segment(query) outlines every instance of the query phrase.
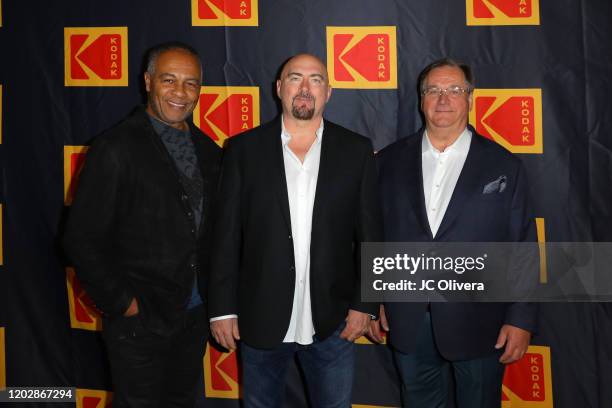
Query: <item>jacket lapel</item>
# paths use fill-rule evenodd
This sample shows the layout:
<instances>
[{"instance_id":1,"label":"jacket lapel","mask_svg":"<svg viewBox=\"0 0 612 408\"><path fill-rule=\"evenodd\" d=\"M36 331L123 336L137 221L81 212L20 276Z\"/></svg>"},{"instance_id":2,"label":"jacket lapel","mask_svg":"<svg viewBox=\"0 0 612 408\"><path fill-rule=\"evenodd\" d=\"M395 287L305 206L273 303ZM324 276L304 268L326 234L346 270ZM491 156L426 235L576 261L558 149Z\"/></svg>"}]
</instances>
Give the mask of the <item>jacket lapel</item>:
<instances>
[{"instance_id":1,"label":"jacket lapel","mask_svg":"<svg viewBox=\"0 0 612 408\"><path fill-rule=\"evenodd\" d=\"M467 157L452 195L448 206L436 235L436 238L442 237L445 232L452 224L454 220L460 213L465 208L466 202L474 193L479 193L478 189L482 172L480 165L485 162L486 157L484 157L482 146L474 129L468 128L472 133L472 137Z\"/></svg>"},{"instance_id":2,"label":"jacket lapel","mask_svg":"<svg viewBox=\"0 0 612 408\"><path fill-rule=\"evenodd\" d=\"M206 214L210 214L209 208L212 204L212 198L214 195L214 181L211 181L209 175L218 173L216 169L210 167L219 165L211 159L213 158L206 157L206 152L203 146L204 142L201 138L200 134L195 130L195 126L190 122L191 136L193 142L198 164L203 182L202 215L198 231L201 235L208 220L206 220Z\"/></svg>"},{"instance_id":3,"label":"jacket lapel","mask_svg":"<svg viewBox=\"0 0 612 408\"><path fill-rule=\"evenodd\" d=\"M413 208L413 210L423 229L432 240L433 238L425 208L425 204L423 184L422 165L422 150L421 145L424 129L418 133L420 137L410 138L406 143L407 155L406 159L399 163L400 169L399 174L406 177L406 185L409 199Z\"/></svg>"},{"instance_id":4,"label":"jacket lapel","mask_svg":"<svg viewBox=\"0 0 612 408\"><path fill-rule=\"evenodd\" d=\"M177 192L181 193L177 197L186 194L180 182L178 170L177 169L170 154L164 145L159 135L157 134L146 113L143 108L141 113L144 126L151 142L159 154L159 157L167 168L173 175L176 182Z\"/></svg>"},{"instance_id":5,"label":"jacket lapel","mask_svg":"<svg viewBox=\"0 0 612 408\"><path fill-rule=\"evenodd\" d=\"M180 181L180 176L177 168L170 154L150 122L146 112L143 109L137 113L141 116L142 123L145 128L150 140L159 154L160 158L169 171L173 176L174 184L176 188L176 192L175 196L180 201L182 206L185 210L184 213L186 214L192 211L188 200L182 198L188 196ZM203 165L201 155L198 154L198 146L196 145L195 149L200 168L202 172L202 177L204 177ZM194 234L198 234L201 229L194 229ZM203 210L205 204L206 198L204 195ZM195 144L195 138L191 137ZM204 193L206 195L206 185ZM202 217L201 222L203 221L204 217ZM201 214L205 214L204 210Z\"/></svg>"},{"instance_id":6,"label":"jacket lapel","mask_svg":"<svg viewBox=\"0 0 612 408\"><path fill-rule=\"evenodd\" d=\"M324 125L320 156L319 169L318 173L313 210L312 221L313 228L316 224L316 221L322 208L324 208L324 201L331 193L330 189L333 188L334 183L332 179L333 171L333 163L337 164L341 163L341 147L338 140L333 134L332 127L326 120Z\"/></svg>"},{"instance_id":7,"label":"jacket lapel","mask_svg":"<svg viewBox=\"0 0 612 408\"><path fill-rule=\"evenodd\" d=\"M281 211L289 231L291 231L291 222L288 197L287 184L283 157L281 133L281 120L279 115L271 124L271 126L266 130L266 134L264 138L266 144L263 149L265 158L261 165L269 163L271 167L271 176Z\"/></svg>"}]
</instances>

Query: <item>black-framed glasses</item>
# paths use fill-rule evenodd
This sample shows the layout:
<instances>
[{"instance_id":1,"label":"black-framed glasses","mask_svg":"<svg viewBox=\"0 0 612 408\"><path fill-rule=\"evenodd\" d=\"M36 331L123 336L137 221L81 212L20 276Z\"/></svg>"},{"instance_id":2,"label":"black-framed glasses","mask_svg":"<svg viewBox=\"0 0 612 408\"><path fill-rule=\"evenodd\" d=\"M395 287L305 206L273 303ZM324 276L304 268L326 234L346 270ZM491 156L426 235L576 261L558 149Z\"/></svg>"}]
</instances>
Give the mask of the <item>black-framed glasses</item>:
<instances>
[{"instance_id":1,"label":"black-framed glasses","mask_svg":"<svg viewBox=\"0 0 612 408\"><path fill-rule=\"evenodd\" d=\"M444 94L449 97L453 98L457 98L465 94L469 94L472 90L469 88L464 88L460 86L456 85L455 86L451 86L445 89L443 89L436 87L428 87L421 92L424 97L439 97Z\"/></svg>"}]
</instances>

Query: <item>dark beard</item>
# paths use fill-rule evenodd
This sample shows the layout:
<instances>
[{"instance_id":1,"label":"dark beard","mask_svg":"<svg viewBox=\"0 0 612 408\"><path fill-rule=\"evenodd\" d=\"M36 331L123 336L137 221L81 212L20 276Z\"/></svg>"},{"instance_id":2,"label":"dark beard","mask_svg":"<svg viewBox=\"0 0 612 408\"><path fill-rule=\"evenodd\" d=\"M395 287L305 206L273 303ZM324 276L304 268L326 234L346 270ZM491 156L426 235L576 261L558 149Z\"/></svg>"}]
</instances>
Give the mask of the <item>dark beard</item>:
<instances>
[{"instance_id":1,"label":"dark beard","mask_svg":"<svg viewBox=\"0 0 612 408\"><path fill-rule=\"evenodd\" d=\"M313 118L314 114L314 107L310 109L309 109L305 107L301 107L293 106L292 109L292 113L293 117L299 120L309 120Z\"/></svg>"},{"instance_id":2,"label":"dark beard","mask_svg":"<svg viewBox=\"0 0 612 408\"><path fill-rule=\"evenodd\" d=\"M313 118L314 114L314 107L315 103L314 98L309 92L301 92L292 99L292 113L293 117L299 120L309 120ZM309 109L305 107L297 107L295 101L297 97L302 98L308 98L312 101L313 107Z\"/></svg>"}]
</instances>

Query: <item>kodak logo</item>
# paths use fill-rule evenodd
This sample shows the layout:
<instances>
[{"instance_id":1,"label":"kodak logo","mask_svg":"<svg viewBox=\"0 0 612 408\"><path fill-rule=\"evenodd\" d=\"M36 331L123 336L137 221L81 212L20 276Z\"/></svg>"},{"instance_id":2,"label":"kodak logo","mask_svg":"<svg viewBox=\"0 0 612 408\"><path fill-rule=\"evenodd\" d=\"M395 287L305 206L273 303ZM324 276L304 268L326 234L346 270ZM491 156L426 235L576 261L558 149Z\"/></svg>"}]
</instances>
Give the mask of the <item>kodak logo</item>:
<instances>
[{"instance_id":1,"label":"kodak logo","mask_svg":"<svg viewBox=\"0 0 612 408\"><path fill-rule=\"evenodd\" d=\"M86 152L88 148L87 146L64 146L64 204L67 206L71 205L77 185L80 172L84 163Z\"/></svg>"},{"instance_id":2,"label":"kodak logo","mask_svg":"<svg viewBox=\"0 0 612 408\"><path fill-rule=\"evenodd\" d=\"M112 393L108 391L102 390L88 389L76 388L76 408L112 408Z\"/></svg>"},{"instance_id":3,"label":"kodak logo","mask_svg":"<svg viewBox=\"0 0 612 408\"><path fill-rule=\"evenodd\" d=\"M522 407L541 408L553 408L550 352L550 348L546 346L535 346L531 345L522 359L507 366L505 372L502 387L502 408L518 408Z\"/></svg>"},{"instance_id":4,"label":"kodak logo","mask_svg":"<svg viewBox=\"0 0 612 408\"><path fill-rule=\"evenodd\" d=\"M364 27L331 27L327 28L327 61L331 85L336 88L371 89L397 89L397 61L396 26Z\"/></svg>"},{"instance_id":5,"label":"kodak logo","mask_svg":"<svg viewBox=\"0 0 612 408\"><path fill-rule=\"evenodd\" d=\"M73 268L66 268L66 278L71 327L77 329L81 329L93 331L100 331L102 328L102 320L100 315L93 303L82 288L77 279Z\"/></svg>"},{"instance_id":6,"label":"kodak logo","mask_svg":"<svg viewBox=\"0 0 612 408\"><path fill-rule=\"evenodd\" d=\"M127 27L94 27L90 28L76 27L65 27L64 32L65 78L65 86L128 86L128 50Z\"/></svg>"},{"instance_id":7,"label":"kodak logo","mask_svg":"<svg viewBox=\"0 0 612 408\"><path fill-rule=\"evenodd\" d=\"M191 0L192 14L192 26L258 26L258 0Z\"/></svg>"},{"instance_id":8,"label":"kodak logo","mask_svg":"<svg viewBox=\"0 0 612 408\"><path fill-rule=\"evenodd\" d=\"M238 399L240 395L239 373L237 357L235 352L226 353L219 351L207 344L204 360L204 370L205 392L207 398L221 398Z\"/></svg>"},{"instance_id":9,"label":"kodak logo","mask_svg":"<svg viewBox=\"0 0 612 408\"><path fill-rule=\"evenodd\" d=\"M193 114L194 124L198 127L222 148L226 139L260 125L259 87L211 87L203 86L201 89L199 102Z\"/></svg>"},{"instance_id":10,"label":"kodak logo","mask_svg":"<svg viewBox=\"0 0 612 408\"><path fill-rule=\"evenodd\" d=\"M475 127L478 133L498 143L514 153L543 153L542 114L542 102L541 89L475 89L473 96L473 108L470 114L470 121Z\"/></svg>"},{"instance_id":11,"label":"kodak logo","mask_svg":"<svg viewBox=\"0 0 612 408\"><path fill-rule=\"evenodd\" d=\"M466 18L468 26L485 25L540 25L539 0L466 0Z\"/></svg>"}]
</instances>

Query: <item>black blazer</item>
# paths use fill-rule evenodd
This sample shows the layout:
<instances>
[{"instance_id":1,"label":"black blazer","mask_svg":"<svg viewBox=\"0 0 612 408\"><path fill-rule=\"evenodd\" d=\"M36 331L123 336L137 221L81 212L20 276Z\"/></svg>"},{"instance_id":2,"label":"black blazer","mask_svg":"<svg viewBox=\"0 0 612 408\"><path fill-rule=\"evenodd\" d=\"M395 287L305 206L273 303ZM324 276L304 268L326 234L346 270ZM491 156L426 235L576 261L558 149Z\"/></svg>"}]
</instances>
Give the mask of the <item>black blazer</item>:
<instances>
[{"instance_id":1,"label":"black blazer","mask_svg":"<svg viewBox=\"0 0 612 408\"><path fill-rule=\"evenodd\" d=\"M79 178L78 188L70 211L64 238L64 245L78 277L86 291L100 310L110 317L124 313L133 297L138 301L140 318L148 329L161 334L171 332L184 312L192 290L194 274L196 269L201 293L205 294L209 231L211 223L210 209L213 202L220 163L221 149L190 123L191 133L204 182L204 196L202 224L197 235L192 212L186 195L179 181L178 170L160 138L155 132L143 108L139 108L121 122L95 139L88 151L86 160Z\"/></svg>"},{"instance_id":2,"label":"black blazer","mask_svg":"<svg viewBox=\"0 0 612 408\"><path fill-rule=\"evenodd\" d=\"M295 279L294 256L288 197L281 143L281 122L280 118L231 139L225 150L220 181L219 205L215 230L209 291L209 317L238 314L241 339L254 347L271 348L281 344L288 328L292 309ZM318 338L323 339L330 335L346 317L349 308L375 314L378 306L361 302L358 263L359 242L378 241L382 236L373 153L370 140L325 120L318 178L313 213L310 254L311 258L310 278L313 321Z\"/></svg>"},{"instance_id":3,"label":"black blazer","mask_svg":"<svg viewBox=\"0 0 612 408\"><path fill-rule=\"evenodd\" d=\"M497 144L477 134L473 127L468 127L473 135L468 155L436 237L432 237L426 213L423 189L421 150L422 130L383 149L377 156L383 213L385 237L386 242L509 242L536 241L535 224L529 201L525 171L519 159ZM451 360L459 360L481 357L491 353L502 325L507 323L534 332L536 328L537 308L533 303L430 303L431 316L437 346L444 357ZM403 352L410 354L414 349L427 305L422 303L397 303L387 302L386 309L390 326L390 339L393 346ZM502 193L482 194L483 186L503 175L507 176L507 186Z\"/></svg>"}]
</instances>

